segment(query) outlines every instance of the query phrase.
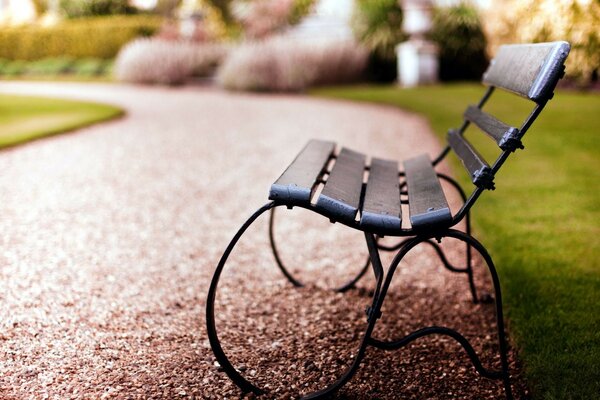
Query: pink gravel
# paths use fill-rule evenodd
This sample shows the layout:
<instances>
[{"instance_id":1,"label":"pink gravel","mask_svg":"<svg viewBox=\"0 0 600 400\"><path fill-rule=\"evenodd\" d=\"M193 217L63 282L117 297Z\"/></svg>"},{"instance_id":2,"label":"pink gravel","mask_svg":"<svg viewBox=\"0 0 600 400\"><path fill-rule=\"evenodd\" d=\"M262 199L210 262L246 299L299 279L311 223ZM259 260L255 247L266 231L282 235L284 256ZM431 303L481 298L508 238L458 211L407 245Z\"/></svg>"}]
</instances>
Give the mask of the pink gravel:
<instances>
[{"instance_id":1,"label":"pink gravel","mask_svg":"<svg viewBox=\"0 0 600 400\"><path fill-rule=\"evenodd\" d=\"M393 108L313 99L305 96L229 94L209 87L151 88L126 85L0 82L0 92L42 95L108 102L126 108L126 118L0 152L0 399L195 398L242 398L242 394L216 365L206 336L204 310L209 281L220 255L237 228L257 208L266 202L269 186L310 137L333 140L375 156L400 159L414 155L417 148L435 154L440 148L423 119ZM236 366L270 392L265 398L293 398L332 382L349 363L365 324L364 310L374 283L371 273L354 290L342 295L326 289L347 279L362 265L367 250L362 235L300 210L279 211L277 230L283 256L309 287L296 290L279 274L269 250L266 217L256 222L231 257L217 300L218 326L226 351ZM471 304L466 277L445 271L429 247L418 248L399 269L376 330L377 337L390 339L431 324L455 327L471 340L486 366L498 366L492 304ZM492 399L503 397L502 384L478 377L460 346L448 339L430 336L394 353L369 349L362 368L337 397L351 399ZM512 351L511 364L517 398L529 397ZM491 286L481 267L477 269L477 283L482 290ZM462 250L448 240L447 250L458 261Z\"/></svg>"}]
</instances>

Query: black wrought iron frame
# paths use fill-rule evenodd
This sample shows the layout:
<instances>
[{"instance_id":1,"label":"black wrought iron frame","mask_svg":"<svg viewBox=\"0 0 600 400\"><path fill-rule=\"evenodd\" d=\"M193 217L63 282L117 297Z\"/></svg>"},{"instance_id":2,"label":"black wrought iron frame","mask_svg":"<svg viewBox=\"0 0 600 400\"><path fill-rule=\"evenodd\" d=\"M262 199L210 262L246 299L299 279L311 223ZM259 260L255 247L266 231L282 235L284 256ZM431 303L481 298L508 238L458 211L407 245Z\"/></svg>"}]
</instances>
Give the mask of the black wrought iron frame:
<instances>
[{"instance_id":1,"label":"black wrought iron frame","mask_svg":"<svg viewBox=\"0 0 600 400\"><path fill-rule=\"evenodd\" d=\"M512 394L508 364L507 344L504 326L501 292L497 272L490 256L482 244L470 235L469 213L466 213L466 232L450 228L435 232L414 234L391 246L382 245L375 234L363 231L369 253L367 262L353 279L335 290L343 292L353 287L365 274L371 264L376 282L375 289L371 303L367 310L367 327L352 363L344 373L334 382L322 390L306 395L301 399L321 399L330 397L352 378L363 359L368 346L386 350L394 350L405 346L415 340L428 335L444 335L452 338L462 346L478 374L485 378L503 381L506 399L512 399ZM476 250L482 257L492 277L497 324L497 334L501 364L501 370L492 370L485 368L468 340L457 331L446 327L431 326L420 329L394 341L383 341L371 336L377 320L381 317L381 309L395 272L402 259L416 246L423 243L432 246L446 268L450 271L467 274L473 301L478 302L477 292L473 278L472 249ZM223 370L236 385L245 393L263 394L264 391L249 381L230 362L221 345L215 326L215 298L220 277L231 252L251 224L265 212L270 211L269 230L269 237L276 263L283 274L296 287L304 285L291 274L284 264L277 249L274 231L275 207L290 207L283 203L269 202L255 212L240 228L227 247L218 264L209 288L206 307L207 331L210 344L217 360ZM438 243L444 238L452 238L462 241L466 246L466 266L462 269L451 264ZM385 274L380 258L380 251L398 251ZM440 178L447 181L458 190L465 202L466 196L458 184L451 178L440 174ZM313 210L311 206L299 207Z\"/></svg>"},{"instance_id":2,"label":"black wrought iron frame","mask_svg":"<svg viewBox=\"0 0 600 400\"><path fill-rule=\"evenodd\" d=\"M399 227L391 232L379 231L375 233L402 238L396 245L384 245L374 233L365 229L357 222L339 222L364 233L369 254L369 258L354 278L336 289L339 293L349 290L365 275L370 264L374 273L376 284L371 304L367 309L367 326L352 364L337 380L322 390L306 395L302 399L319 399L329 397L350 380L358 368L368 346L386 350L398 349L424 336L431 335L444 335L452 338L462 346L477 372L483 377L502 381L507 400L512 398L500 284L493 261L484 246L471 235L470 209L485 190L494 189L493 178L512 152L523 148L521 139L552 97L555 86L564 74L564 62L571 46L565 42L555 42L534 82L529 82L529 76L516 74L502 78L497 75L506 73L505 68L515 62L508 54L496 70L492 66L484 76L484 83L489 86L475 108L481 109L495 91L495 85L526 97L535 102L535 106L518 129L506 126L508 130L501 135L488 129L481 129L495 140L502 151L491 167L483 162L462 136L471 123L481 117L465 115L460 129L450 131L447 147L432 161L434 167L453 149L468 169L475 187L468 197L457 182L445 175L438 173L438 177L453 186L460 194L463 204L446 226L438 226L429 231L422 232L412 228L406 229ZM457 331L446 327L432 326L421 328L397 340L383 341L371 336L377 321L381 316L381 309L395 272L402 259L415 247L423 243L432 246L445 267L450 271L467 274L473 301L478 303L479 299L473 276L472 249L479 253L491 275L494 291L493 299L495 303L497 335L501 364L500 370L492 370L485 368L468 340ZM264 213L270 210L269 233L270 242L277 265L286 278L295 286L302 286L285 265L277 249L274 230L275 208L280 206L305 208L329 218L326 212L308 203L291 204L273 201L260 208L243 224L227 247L217 267L210 285L206 308L208 337L215 356L223 369L242 391L259 394L264 392L249 381L231 364L222 348L215 328L215 298L219 280L230 253L249 226ZM466 244L466 265L461 268L451 264L438 243L444 238L454 238ZM380 251L396 251L395 255L386 273L383 268L380 257ZM406 182L401 182L404 175L400 172L401 204L408 204ZM454 228L464 219L466 223L465 233ZM526 93L511 80L529 85ZM466 164L464 158L476 161L474 169ZM479 168L483 163L485 168ZM532 59L538 56L537 52Z\"/></svg>"}]
</instances>

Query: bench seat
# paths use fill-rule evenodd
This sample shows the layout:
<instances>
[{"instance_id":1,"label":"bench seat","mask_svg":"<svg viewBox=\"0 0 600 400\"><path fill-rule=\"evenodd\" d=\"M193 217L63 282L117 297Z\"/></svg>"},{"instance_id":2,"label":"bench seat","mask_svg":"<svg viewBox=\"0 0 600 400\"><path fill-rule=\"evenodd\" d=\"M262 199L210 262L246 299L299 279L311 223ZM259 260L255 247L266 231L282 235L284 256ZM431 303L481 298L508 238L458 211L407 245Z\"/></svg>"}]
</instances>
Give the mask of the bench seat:
<instances>
[{"instance_id":1,"label":"bench seat","mask_svg":"<svg viewBox=\"0 0 600 400\"><path fill-rule=\"evenodd\" d=\"M400 191L400 170L397 162L373 157L367 164L368 157L364 154L345 148L336 153L336 145L332 142L312 139L271 187L268 199L292 206L300 206L312 208L334 221L338 221L350 225L357 225L360 229L380 235L400 234L402 230L402 215ZM410 223L413 230L444 228L449 226L452 221L452 216L439 180L427 155L421 155L404 162L404 170L408 192Z\"/></svg>"}]
</instances>

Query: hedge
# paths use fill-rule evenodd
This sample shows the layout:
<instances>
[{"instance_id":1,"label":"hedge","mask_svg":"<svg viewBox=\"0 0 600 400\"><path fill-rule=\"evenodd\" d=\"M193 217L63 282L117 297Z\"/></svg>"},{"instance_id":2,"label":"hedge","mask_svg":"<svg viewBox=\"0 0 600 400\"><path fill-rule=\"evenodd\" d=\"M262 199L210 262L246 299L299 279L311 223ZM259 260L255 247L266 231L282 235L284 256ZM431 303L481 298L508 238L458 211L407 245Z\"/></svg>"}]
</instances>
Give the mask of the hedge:
<instances>
[{"instance_id":1,"label":"hedge","mask_svg":"<svg viewBox=\"0 0 600 400\"><path fill-rule=\"evenodd\" d=\"M146 15L138 15L134 16L117 16L86 18L70 20L66 20L54 26L46 27L32 25L26 26L0 28L0 58L12 60L36 60L44 58L66 56L77 58L98 58L105 59L114 58L122 46L133 39L140 36L151 36L162 26L162 17Z\"/></svg>"}]
</instances>

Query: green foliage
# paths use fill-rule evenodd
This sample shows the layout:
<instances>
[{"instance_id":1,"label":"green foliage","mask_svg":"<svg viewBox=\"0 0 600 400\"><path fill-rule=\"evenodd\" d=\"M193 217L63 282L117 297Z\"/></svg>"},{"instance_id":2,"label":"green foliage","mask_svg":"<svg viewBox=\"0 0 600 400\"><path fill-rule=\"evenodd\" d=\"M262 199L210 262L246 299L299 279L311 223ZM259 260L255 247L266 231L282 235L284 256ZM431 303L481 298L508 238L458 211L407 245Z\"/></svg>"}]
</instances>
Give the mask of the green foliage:
<instances>
[{"instance_id":1,"label":"green foliage","mask_svg":"<svg viewBox=\"0 0 600 400\"><path fill-rule=\"evenodd\" d=\"M43 27L31 25L4 28L0 29L0 58L15 60L37 60L45 58L69 56L75 58L93 57L106 59L114 58L122 46L133 39L140 36L150 36L159 29L162 23L162 17L143 15L136 16L111 16L68 20L51 27Z\"/></svg>"},{"instance_id":2,"label":"green foliage","mask_svg":"<svg viewBox=\"0 0 600 400\"><path fill-rule=\"evenodd\" d=\"M298 23L311 12L313 6L316 0L294 0L291 12L289 18L289 23L293 25Z\"/></svg>"},{"instance_id":3,"label":"green foliage","mask_svg":"<svg viewBox=\"0 0 600 400\"><path fill-rule=\"evenodd\" d=\"M58 57L54 58L48 58L31 62L26 64L25 69L27 74L38 75L55 75L68 72L73 64L74 60L69 57Z\"/></svg>"},{"instance_id":4,"label":"green foliage","mask_svg":"<svg viewBox=\"0 0 600 400\"><path fill-rule=\"evenodd\" d=\"M108 75L112 66L112 61L105 60L96 58L85 58L77 60L72 64L71 69L72 72L77 75L86 76Z\"/></svg>"},{"instance_id":5,"label":"green foliage","mask_svg":"<svg viewBox=\"0 0 600 400\"><path fill-rule=\"evenodd\" d=\"M0 94L0 148L12 146L39 138L69 131L123 115L123 111L116 107L106 105L57 99L16 96Z\"/></svg>"},{"instance_id":6,"label":"green foliage","mask_svg":"<svg viewBox=\"0 0 600 400\"><path fill-rule=\"evenodd\" d=\"M4 59L0 59L0 77L12 77L22 75L26 76L30 78L43 77L64 77L77 75L85 77L89 77L102 75L109 76L112 69L113 60L107 60L96 58L91 58L75 59L71 57L62 56L64 57L55 57L32 61L21 61L23 60L12 61Z\"/></svg>"},{"instance_id":7,"label":"green foliage","mask_svg":"<svg viewBox=\"0 0 600 400\"><path fill-rule=\"evenodd\" d=\"M436 9L433 21L433 27L429 37L439 46L440 56L439 74L441 80L479 80L489 63L486 53L487 42L477 10L465 2L455 6L440 8Z\"/></svg>"},{"instance_id":8,"label":"green foliage","mask_svg":"<svg viewBox=\"0 0 600 400\"><path fill-rule=\"evenodd\" d=\"M115 15L124 14L132 14L138 11L135 8L130 6L128 0L60 0L60 6L63 12L70 18L75 18L97 16Z\"/></svg>"},{"instance_id":9,"label":"green foliage","mask_svg":"<svg viewBox=\"0 0 600 400\"><path fill-rule=\"evenodd\" d=\"M0 64L0 75L9 77L14 76L18 76L26 72L27 63L23 61L19 60L13 60L15 61L7 60L3 60Z\"/></svg>"},{"instance_id":10,"label":"green foliage","mask_svg":"<svg viewBox=\"0 0 600 400\"><path fill-rule=\"evenodd\" d=\"M402 10L398 0L359 0L356 2L354 14L352 18L352 28L358 40L379 58L387 60L395 60L395 46L399 43L403 41L406 37L402 31Z\"/></svg>"},{"instance_id":11,"label":"green foliage","mask_svg":"<svg viewBox=\"0 0 600 400\"><path fill-rule=\"evenodd\" d=\"M511 158L497 178L497 190L483 195L473 210L476 234L490 250L499 271L509 321L510 333L522 359L528 383L536 399L596 399L600 390L600 264L598 258L600 247L600 145L596 137L600 129L600 95L589 93L559 92L524 139L526 150ZM482 95L482 87L473 85L447 85L404 90L388 87L336 88L316 92L324 96L395 105L425 115L441 140L449 127L458 127L466 104L473 104ZM509 121L531 110L531 104L506 93L497 93L487 108L502 120ZM460 162L453 158L453 167L465 185L471 185ZM479 148L483 144L495 145L484 134L468 138Z\"/></svg>"}]
</instances>

